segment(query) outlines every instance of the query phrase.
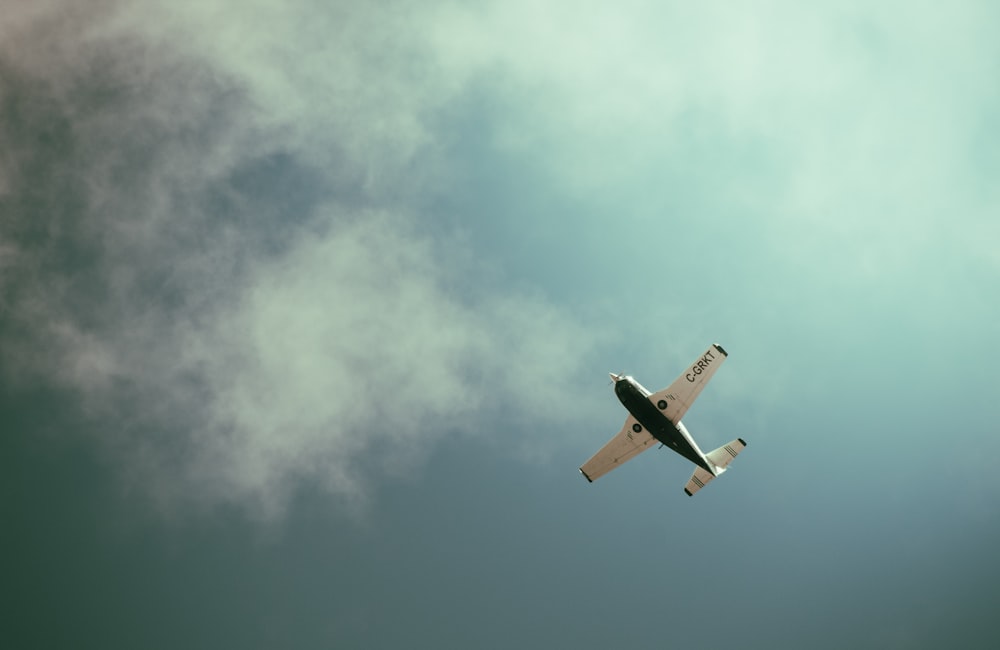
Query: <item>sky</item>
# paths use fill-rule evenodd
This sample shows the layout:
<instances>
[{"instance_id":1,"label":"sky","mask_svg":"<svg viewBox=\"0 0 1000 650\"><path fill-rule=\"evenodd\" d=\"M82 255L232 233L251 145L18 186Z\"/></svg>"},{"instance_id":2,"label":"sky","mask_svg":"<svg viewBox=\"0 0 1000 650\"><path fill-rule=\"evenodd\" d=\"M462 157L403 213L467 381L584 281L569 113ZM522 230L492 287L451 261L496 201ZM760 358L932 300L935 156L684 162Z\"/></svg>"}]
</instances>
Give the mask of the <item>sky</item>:
<instances>
[{"instance_id":1,"label":"sky","mask_svg":"<svg viewBox=\"0 0 1000 650\"><path fill-rule=\"evenodd\" d=\"M992 648L1000 587L1000 487L996 397L1000 270L1000 12L993 3L721 2L321 1L0 0L0 556L3 647L155 648L630 647ZM690 499L682 491L693 467L677 455L654 450L590 485L576 469L620 429L625 415L606 373L628 372L653 391L665 387L714 341L730 355L683 421L706 451L740 436L749 444L725 475Z\"/></svg>"}]
</instances>

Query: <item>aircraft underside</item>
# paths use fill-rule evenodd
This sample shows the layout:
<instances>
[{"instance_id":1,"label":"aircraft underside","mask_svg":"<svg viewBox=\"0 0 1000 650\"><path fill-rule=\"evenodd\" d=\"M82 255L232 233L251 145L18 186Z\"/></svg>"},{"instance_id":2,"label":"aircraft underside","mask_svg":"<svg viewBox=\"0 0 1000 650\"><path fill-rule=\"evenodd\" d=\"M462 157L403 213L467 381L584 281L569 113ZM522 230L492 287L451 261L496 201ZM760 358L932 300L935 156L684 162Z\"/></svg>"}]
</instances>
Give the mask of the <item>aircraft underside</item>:
<instances>
[{"instance_id":1,"label":"aircraft underside","mask_svg":"<svg viewBox=\"0 0 1000 650\"><path fill-rule=\"evenodd\" d=\"M666 418L654 404L632 384L624 381L616 383L615 391L623 405L654 438L667 447L699 466L711 471L698 451L693 448L690 443L670 420Z\"/></svg>"},{"instance_id":2,"label":"aircraft underside","mask_svg":"<svg viewBox=\"0 0 1000 650\"><path fill-rule=\"evenodd\" d=\"M610 373L616 395L629 413L620 431L579 468L581 473L590 483L660 442L697 466L684 489L686 494L693 495L725 471L735 457L747 446L741 437L706 453L702 452L689 433L681 420L709 380L728 355L721 346L714 344L701 354L670 386L653 394L629 375Z\"/></svg>"}]
</instances>

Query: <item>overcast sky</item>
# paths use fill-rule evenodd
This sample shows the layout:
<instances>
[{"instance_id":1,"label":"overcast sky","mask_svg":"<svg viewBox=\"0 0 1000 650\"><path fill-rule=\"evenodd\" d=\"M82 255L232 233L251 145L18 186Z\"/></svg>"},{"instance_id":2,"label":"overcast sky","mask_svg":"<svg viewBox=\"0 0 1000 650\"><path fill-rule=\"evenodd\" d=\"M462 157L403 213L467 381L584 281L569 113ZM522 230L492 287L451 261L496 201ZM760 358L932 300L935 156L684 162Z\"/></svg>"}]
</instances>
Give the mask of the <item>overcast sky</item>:
<instances>
[{"instance_id":1,"label":"overcast sky","mask_svg":"<svg viewBox=\"0 0 1000 650\"><path fill-rule=\"evenodd\" d=\"M0 0L0 606L0 646L15 648L376 648L507 647L992 648L1000 593L1000 494L996 334L1000 308L1000 11L991 3L620 2L221 0L199 2ZM576 469L620 428L625 416L606 375L624 370L654 391L666 386L713 341L730 355L684 421L704 450L741 436L749 445L724 476L690 499L683 492L692 464L666 451L650 452L590 485Z\"/></svg>"}]
</instances>

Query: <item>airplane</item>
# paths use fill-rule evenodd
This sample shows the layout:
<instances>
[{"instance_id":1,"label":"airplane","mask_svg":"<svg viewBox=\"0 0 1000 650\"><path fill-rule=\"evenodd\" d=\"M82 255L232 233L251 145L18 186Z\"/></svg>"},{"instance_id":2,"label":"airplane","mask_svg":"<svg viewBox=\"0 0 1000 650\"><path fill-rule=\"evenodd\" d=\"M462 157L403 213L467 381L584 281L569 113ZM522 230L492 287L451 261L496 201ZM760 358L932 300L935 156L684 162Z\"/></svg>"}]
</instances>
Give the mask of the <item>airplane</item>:
<instances>
[{"instance_id":1,"label":"airplane","mask_svg":"<svg viewBox=\"0 0 1000 650\"><path fill-rule=\"evenodd\" d=\"M740 437L706 454L700 450L681 420L707 383L729 355L721 346L715 343L667 388L653 394L629 375L610 373L616 395L629 413L622 429L591 458L579 470L590 483L658 443L663 447L668 447L697 466L685 487L688 496L692 496L715 478L725 472L729 464L746 446L746 442Z\"/></svg>"}]
</instances>

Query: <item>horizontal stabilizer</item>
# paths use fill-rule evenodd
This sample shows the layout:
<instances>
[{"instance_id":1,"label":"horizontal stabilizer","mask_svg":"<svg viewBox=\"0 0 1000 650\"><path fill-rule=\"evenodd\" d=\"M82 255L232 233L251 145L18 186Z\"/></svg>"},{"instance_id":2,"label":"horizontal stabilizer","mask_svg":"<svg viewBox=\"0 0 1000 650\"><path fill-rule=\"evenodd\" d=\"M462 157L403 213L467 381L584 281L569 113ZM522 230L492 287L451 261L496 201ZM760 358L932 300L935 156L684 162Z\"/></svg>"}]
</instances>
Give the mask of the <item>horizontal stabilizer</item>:
<instances>
[{"instance_id":1,"label":"horizontal stabilizer","mask_svg":"<svg viewBox=\"0 0 1000 650\"><path fill-rule=\"evenodd\" d=\"M713 474L700 467L696 467L695 471L685 487L685 492L690 496L691 496L702 488L715 478Z\"/></svg>"},{"instance_id":2,"label":"horizontal stabilizer","mask_svg":"<svg viewBox=\"0 0 1000 650\"><path fill-rule=\"evenodd\" d=\"M746 447L746 443L742 439L738 438L706 454L707 458L715 465L720 468L726 468L735 457Z\"/></svg>"}]
</instances>

